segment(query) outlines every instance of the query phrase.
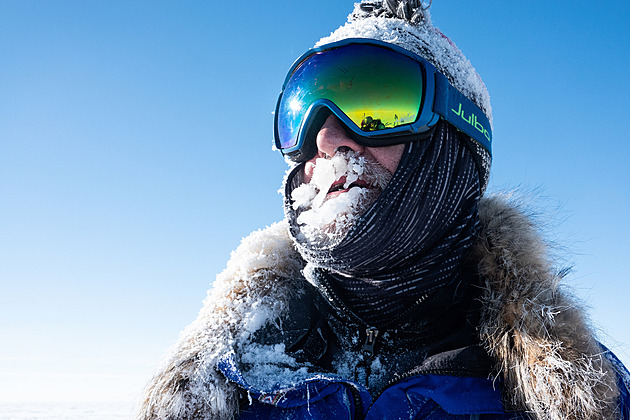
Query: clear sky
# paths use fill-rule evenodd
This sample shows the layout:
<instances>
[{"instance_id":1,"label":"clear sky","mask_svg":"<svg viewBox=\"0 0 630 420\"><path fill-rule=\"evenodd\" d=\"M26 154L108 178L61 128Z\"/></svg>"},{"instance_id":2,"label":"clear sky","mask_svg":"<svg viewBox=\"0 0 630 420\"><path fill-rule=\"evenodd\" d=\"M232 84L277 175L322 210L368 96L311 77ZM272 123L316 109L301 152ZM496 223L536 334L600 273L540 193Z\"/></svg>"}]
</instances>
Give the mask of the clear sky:
<instances>
[{"instance_id":1,"label":"clear sky","mask_svg":"<svg viewBox=\"0 0 630 420\"><path fill-rule=\"evenodd\" d=\"M0 361L0 401L48 401L128 400L135 398L168 347L176 341L179 331L194 319L211 284L242 237L283 217L279 190L286 164L272 148L272 113L286 70L300 54L344 22L353 1L268 0L263 2L207 1L51 1L5 0L0 3ZM494 161L490 193L518 188L527 195L565 264L574 265L567 282L585 302L600 339L630 366L629 276L630 196L629 133L630 1L618 0L596 3L589 1L433 1L432 21L464 51L489 87L494 113Z\"/></svg>"}]
</instances>

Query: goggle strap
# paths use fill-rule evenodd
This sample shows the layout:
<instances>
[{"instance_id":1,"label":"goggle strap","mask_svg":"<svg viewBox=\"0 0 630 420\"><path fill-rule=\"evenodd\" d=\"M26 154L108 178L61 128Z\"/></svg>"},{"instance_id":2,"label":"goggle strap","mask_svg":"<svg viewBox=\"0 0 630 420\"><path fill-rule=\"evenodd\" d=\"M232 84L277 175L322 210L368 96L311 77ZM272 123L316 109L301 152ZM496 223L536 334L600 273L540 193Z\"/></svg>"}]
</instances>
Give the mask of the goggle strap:
<instances>
[{"instance_id":1,"label":"goggle strap","mask_svg":"<svg viewBox=\"0 0 630 420\"><path fill-rule=\"evenodd\" d=\"M490 151L492 136L489 120L479 107L477 106L457 89L453 87L445 76L435 71L435 97L433 111L441 115L447 121L482 145L486 150Z\"/></svg>"}]
</instances>

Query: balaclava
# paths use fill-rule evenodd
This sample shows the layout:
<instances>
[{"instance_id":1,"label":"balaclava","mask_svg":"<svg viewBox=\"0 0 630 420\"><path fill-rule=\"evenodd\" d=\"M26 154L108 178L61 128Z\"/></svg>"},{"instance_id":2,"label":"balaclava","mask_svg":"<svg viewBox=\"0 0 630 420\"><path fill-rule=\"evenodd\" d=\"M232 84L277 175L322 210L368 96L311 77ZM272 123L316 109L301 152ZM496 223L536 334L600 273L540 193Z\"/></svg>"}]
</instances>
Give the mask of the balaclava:
<instances>
[{"instance_id":1,"label":"balaclava","mask_svg":"<svg viewBox=\"0 0 630 420\"><path fill-rule=\"evenodd\" d=\"M406 144L403 156L394 175L376 202L359 218L341 241L329 246L318 246L304 240L291 199L291 192L301 184L302 164L292 170L287 177L285 187L285 210L295 245L307 263L307 278L323 290L336 294L351 312L367 325L392 330L413 324L412 329L430 332L444 330L458 322L471 298L474 274L464 266L478 226L477 202L486 187L490 164L490 154L474 141L447 123L440 121L428 137ZM348 38L368 38L395 44L426 58L450 80L452 84L479 106L491 120L488 92L476 72L455 45L433 26L420 1L368 1L356 4L347 24L318 42L318 46Z\"/></svg>"}]
</instances>

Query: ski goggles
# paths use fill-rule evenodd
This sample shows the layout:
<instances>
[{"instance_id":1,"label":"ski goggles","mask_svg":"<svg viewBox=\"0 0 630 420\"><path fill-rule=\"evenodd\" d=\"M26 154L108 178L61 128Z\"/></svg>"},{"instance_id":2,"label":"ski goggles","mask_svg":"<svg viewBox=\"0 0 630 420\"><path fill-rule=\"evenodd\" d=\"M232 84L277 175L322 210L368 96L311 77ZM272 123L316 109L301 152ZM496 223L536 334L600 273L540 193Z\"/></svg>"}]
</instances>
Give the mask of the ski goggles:
<instances>
[{"instance_id":1,"label":"ski goggles","mask_svg":"<svg viewBox=\"0 0 630 420\"><path fill-rule=\"evenodd\" d=\"M332 113L343 122L350 136L359 144L369 147L379 147L416 140L418 134L427 132L442 118L475 140L491 153L491 129L489 121L482 110L458 90L427 60L398 46L374 40L364 39L348 39L310 50L295 62L288 73L278 100L274 119L275 145L285 155L297 163L311 159L317 151L316 136L327 117Z\"/></svg>"}]
</instances>

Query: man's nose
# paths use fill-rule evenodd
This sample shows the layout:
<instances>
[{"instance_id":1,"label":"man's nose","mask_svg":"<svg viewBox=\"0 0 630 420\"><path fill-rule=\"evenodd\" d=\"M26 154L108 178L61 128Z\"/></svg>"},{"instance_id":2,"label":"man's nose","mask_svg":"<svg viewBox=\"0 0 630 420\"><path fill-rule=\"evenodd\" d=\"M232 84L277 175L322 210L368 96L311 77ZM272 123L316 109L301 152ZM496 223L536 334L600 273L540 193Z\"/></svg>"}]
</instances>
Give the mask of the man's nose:
<instances>
[{"instance_id":1,"label":"man's nose","mask_svg":"<svg viewBox=\"0 0 630 420\"><path fill-rule=\"evenodd\" d=\"M318 157L330 156L334 156L338 150L347 150L349 149L356 152L363 153L364 147L355 142L353 139L349 137L340 120L334 115L330 115L325 122L318 133L316 138L316 142L318 150Z\"/></svg>"}]
</instances>

